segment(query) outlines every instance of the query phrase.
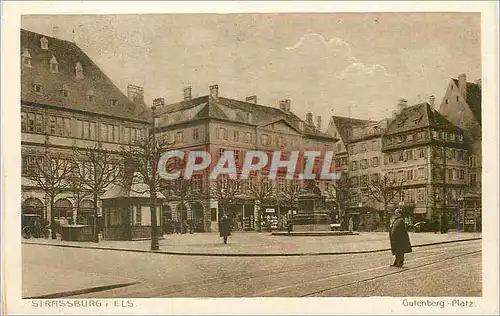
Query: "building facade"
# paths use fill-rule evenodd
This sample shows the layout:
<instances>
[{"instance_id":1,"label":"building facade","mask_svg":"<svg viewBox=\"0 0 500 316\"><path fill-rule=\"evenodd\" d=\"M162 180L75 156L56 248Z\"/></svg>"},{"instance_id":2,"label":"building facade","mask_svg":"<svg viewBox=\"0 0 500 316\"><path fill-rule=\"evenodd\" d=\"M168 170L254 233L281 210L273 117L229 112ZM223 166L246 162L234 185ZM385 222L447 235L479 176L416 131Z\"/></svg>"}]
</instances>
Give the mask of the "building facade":
<instances>
[{"instance_id":1,"label":"building facade","mask_svg":"<svg viewBox=\"0 0 500 316\"><path fill-rule=\"evenodd\" d=\"M168 149L184 150L187 158L187 152L200 150L209 152L214 162L227 150L234 151L237 171L241 170L245 153L249 151L263 151L268 153L269 163L274 151L281 151L281 160L287 160L291 151L315 150L321 153L320 157L324 157L324 152L334 150L334 143L336 139L320 132L314 123L312 114L308 113L305 122L292 113L290 100L281 101L279 108L258 104L256 96L247 97L245 101L230 99L219 96L218 85L212 85L208 95L192 98L190 86L184 89L184 101L158 107L158 121L157 136L165 138L169 144ZM249 178L241 183L241 188L226 210L234 230L254 230L258 219L257 206L262 210L264 221L271 220L276 221L283 217L285 212L279 201L279 197L288 187L298 184L303 185L304 181L286 179L286 171L279 169L275 180L267 180L269 171L268 164L264 169L254 174L250 174ZM219 204L209 189L213 185L209 177L209 168L193 174L187 194L181 199L173 193L163 195L170 196L169 211L165 215L175 221L186 220L194 221L199 231L218 231ZM264 201L256 201L249 187L256 183L267 183L274 188L274 195ZM318 185L322 191L332 193L333 189L330 181L318 181ZM295 174L304 169L304 158L299 157ZM314 170L317 175L321 169L323 159L317 158Z\"/></svg>"},{"instance_id":2,"label":"building facade","mask_svg":"<svg viewBox=\"0 0 500 316\"><path fill-rule=\"evenodd\" d=\"M99 68L75 43L21 29L21 105L22 213L36 213L48 219L54 214L56 219L70 223L93 224L94 210L92 197L85 198L77 205L75 193L68 189L56 196L53 210L50 209L48 197L33 179L33 174L38 166L42 164L47 152L58 159L71 159L74 149L84 149L101 148L119 153L121 146L132 142L146 133L150 114L144 105L142 87L128 86L128 99ZM129 98L135 98L135 103Z\"/></svg>"},{"instance_id":3,"label":"building facade","mask_svg":"<svg viewBox=\"0 0 500 316\"><path fill-rule=\"evenodd\" d=\"M410 220L414 222L425 218L429 219L444 215L452 227L457 226L460 219L459 198L467 187L467 164L468 150L466 138L463 134L463 130L459 128L434 109L432 104L434 100L432 97L430 103L423 103L407 107L406 102L401 102L398 107L395 119L391 121L383 138L382 149L384 156L385 172L389 179L395 179L402 183L401 192L394 203L402 205L410 215Z\"/></svg>"}]
</instances>

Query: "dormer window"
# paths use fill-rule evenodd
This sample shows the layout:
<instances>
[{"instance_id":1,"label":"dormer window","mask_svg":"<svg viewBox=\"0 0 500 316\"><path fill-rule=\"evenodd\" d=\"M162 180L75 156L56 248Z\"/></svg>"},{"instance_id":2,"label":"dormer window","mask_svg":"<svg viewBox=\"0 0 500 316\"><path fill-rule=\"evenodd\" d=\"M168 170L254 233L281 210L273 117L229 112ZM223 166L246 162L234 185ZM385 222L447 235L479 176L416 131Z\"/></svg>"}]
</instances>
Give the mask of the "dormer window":
<instances>
[{"instance_id":1,"label":"dormer window","mask_svg":"<svg viewBox=\"0 0 500 316\"><path fill-rule=\"evenodd\" d=\"M60 91L60 95L63 97L67 98L69 95L69 90L67 85L65 84L64 84L61 89Z\"/></svg>"},{"instance_id":2,"label":"dormer window","mask_svg":"<svg viewBox=\"0 0 500 316\"><path fill-rule=\"evenodd\" d=\"M22 58L22 62L24 66L28 67L32 67L31 60L32 62L32 58L27 48L26 48L21 56Z\"/></svg>"},{"instance_id":3,"label":"dormer window","mask_svg":"<svg viewBox=\"0 0 500 316\"><path fill-rule=\"evenodd\" d=\"M113 106L117 106L118 104L118 100L116 99L112 99L111 101Z\"/></svg>"},{"instance_id":4,"label":"dormer window","mask_svg":"<svg viewBox=\"0 0 500 316\"><path fill-rule=\"evenodd\" d=\"M58 73L58 62L54 55L50 61L50 71L53 73Z\"/></svg>"},{"instance_id":5,"label":"dormer window","mask_svg":"<svg viewBox=\"0 0 500 316\"><path fill-rule=\"evenodd\" d=\"M87 96L87 101L91 102L95 102L96 100L96 98L95 93L93 89L92 89L88 91Z\"/></svg>"},{"instance_id":6,"label":"dormer window","mask_svg":"<svg viewBox=\"0 0 500 316\"><path fill-rule=\"evenodd\" d=\"M43 86L40 84L34 84L34 89L35 93L40 94L43 92Z\"/></svg>"},{"instance_id":7,"label":"dormer window","mask_svg":"<svg viewBox=\"0 0 500 316\"><path fill-rule=\"evenodd\" d=\"M48 40L44 37L43 36L40 40L41 49L46 50L48 50Z\"/></svg>"},{"instance_id":8,"label":"dormer window","mask_svg":"<svg viewBox=\"0 0 500 316\"><path fill-rule=\"evenodd\" d=\"M79 80L84 78L83 69L83 68L80 62L77 62L75 66L75 71L76 79L78 79Z\"/></svg>"}]
</instances>

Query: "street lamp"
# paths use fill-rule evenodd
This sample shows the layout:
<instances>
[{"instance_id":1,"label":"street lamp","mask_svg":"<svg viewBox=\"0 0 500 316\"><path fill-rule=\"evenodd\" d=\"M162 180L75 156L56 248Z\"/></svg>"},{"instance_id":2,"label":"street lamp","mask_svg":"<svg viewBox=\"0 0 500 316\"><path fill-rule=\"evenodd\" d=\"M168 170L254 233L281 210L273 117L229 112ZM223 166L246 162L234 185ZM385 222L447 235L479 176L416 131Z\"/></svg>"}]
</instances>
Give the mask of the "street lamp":
<instances>
[{"instance_id":1,"label":"street lamp","mask_svg":"<svg viewBox=\"0 0 500 316\"><path fill-rule=\"evenodd\" d=\"M151 244L150 248L154 251L159 250L158 229L157 221L156 198L157 165L157 151L156 134L155 130L156 126L156 118L155 111L157 106L164 105L164 98L158 98L153 100L153 104L151 108L152 112L152 126L151 130L152 146L151 150L152 152L151 167L152 173L150 181L150 201L151 223Z\"/></svg>"}]
</instances>

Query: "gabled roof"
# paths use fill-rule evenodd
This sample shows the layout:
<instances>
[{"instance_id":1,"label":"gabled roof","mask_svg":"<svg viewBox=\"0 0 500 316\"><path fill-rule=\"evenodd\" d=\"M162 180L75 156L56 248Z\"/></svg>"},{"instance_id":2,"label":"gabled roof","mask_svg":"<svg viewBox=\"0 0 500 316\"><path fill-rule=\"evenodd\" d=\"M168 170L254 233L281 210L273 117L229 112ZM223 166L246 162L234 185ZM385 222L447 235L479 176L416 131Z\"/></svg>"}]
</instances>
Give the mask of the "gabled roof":
<instances>
[{"instance_id":1,"label":"gabled roof","mask_svg":"<svg viewBox=\"0 0 500 316\"><path fill-rule=\"evenodd\" d=\"M335 125L339 134L341 138L344 143L348 143L349 141L349 133L348 133L350 129L351 128L355 126L361 126L376 123L376 121L367 120L338 116L331 116L331 119Z\"/></svg>"},{"instance_id":2,"label":"gabled roof","mask_svg":"<svg viewBox=\"0 0 500 316\"><path fill-rule=\"evenodd\" d=\"M265 127L276 123L281 122L286 125L290 127L293 130L300 134L302 133L299 129L295 128L297 127L295 126L290 123L284 118L280 118L278 119L277 119L262 123L260 126L261 127Z\"/></svg>"},{"instance_id":3,"label":"gabled roof","mask_svg":"<svg viewBox=\"0 0 500 316\"><path fill-rule=\"evenodd\" d=\"M306 136L329 139L335 142L335 138L320 131L311 126L309 126L292 112L285 112L278 108L221 97L215 99L208 96L204 96L163 106L156 111L159 118L159 128L170 125L199 119L212 118L259 126L263 124L267 124L273 121L283 120L293 128ZM182 113L190 111L194 108L197 110L190 115L186 115Z\"/></svg>"},{"instance_id":4,"label":"gabled roof","mask_svg":"<svg viewBox=\"0 0 500 316\"><path fill-rule=\"evenodd\" d=\"M389 125L386 131L385 135L395 134L427 127L435 127L438 129L443 129L451 131L460 129L442 115L431 107L427 102L404 108Z\"/></svg>"},{"instance_id":5,"label":"gabled roof","mask_svg":"<svg viewBox=\"0 0 500 316\"><path fill-rule=\"evenodd\" d=\"M21 40L20 55L27 49L32 59L32 67L21 66L21 101L53 106L128 119L133 119L143 121L148 121L148 109L129 100L91 59L74 43L22 29L21 34ZM78 62L82 65L84 78L77 80L75 68ZM57 73L51 72L50 61L54 56L59 66ZM40 40L45 37L48 41L48 50L41 49ZM91 90L95 95L95 102L87 101L87 96ZM39 84L43 86L42 93L35 93L34 84ZM63 87L68 90L69 95L65 98L61 93ZM116 99L116 106L112 101Z\"/></svg>"},{"instance_id":6,"label":"gabled roof","mask_svg":"<svg viewBox=\"0 0 500 316\"><path fill-rule=\"evenodd\" d=\"M476 83L467 82L466 85L466 89L467 93L466 97L466 101L475 117L478 121L480 124L481 122L481 96L482 92L481 85L480 85ZM458 80L453 78L452 80L457 87L459 87L459 82Z\"/></svg>"}]
</instances>

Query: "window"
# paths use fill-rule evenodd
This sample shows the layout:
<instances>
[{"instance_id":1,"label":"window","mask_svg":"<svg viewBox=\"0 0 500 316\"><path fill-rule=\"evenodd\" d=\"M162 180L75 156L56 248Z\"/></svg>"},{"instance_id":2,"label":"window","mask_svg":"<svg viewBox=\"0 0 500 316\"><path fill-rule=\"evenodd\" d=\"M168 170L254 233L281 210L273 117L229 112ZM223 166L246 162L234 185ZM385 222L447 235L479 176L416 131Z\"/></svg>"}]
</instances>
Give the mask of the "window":
<instances>
[{"instance_id":1,"label":"window","mask_svg":"<svg viewBox=\"0 0 500 316\"><path fill-rule=\"evenodd\" d=\"M361 146L361 152L366 152L367 150L367 144L366 143L362 143Z\"/></svg>"},{"instance_id":2,"label":"window","mask_svg":"<svg viewBox=\"0 0 500 316\"><path fill-rule=\"evenodd\" d=\"M477 185L477 175L475 174L469 174L469 182L470 186L474 186L473 187Z\"/></svg>"},{"instance_id":3,"label":"window","mask_svg":"<svg viewBox=\"0 0 500 316\"><path fill-rule=\"evenodd\" d=\"M453 180L457 180L458 178L457 169L452 169L452 178Z\"/></svg>"},{"instance_id":4,"label":"window","mask_svg":"<svg viewBox=\"0 0 500 316\"><path fill-rule=\"evenodd\" d=\"M417 199L420 203L421 202L425 201L425 189L418 189L417 192Z\"/></svg>"},{"instance_id":5,"label":"window","mask_svg":"<svg viewBox=\"0 0 500 316\"><path fill-rule=\"evenodd\" d=\"M181 131L177 132L176 131L175 138L175 143L182 143L183 141L183 132Z\"/></svg>"},{"instance_id":6,"label":"window","mask_svg":"<svg viewBox=\"0 0 500 316\"><path fill-rule=\"evenodd\" d=\"M218 157L222 157L225 151L225 149L223 148L219 148L218 151Z\"/></svg>"},{"instance_id":7,"label":"window","mask_svg":"<svg viewBox=\"0 0 500 316\"><path fill-rule=\"evenodd\" d=\"M458 134L458 141L461 142L463 141L463 135L462 134Z\"/></svg>"},{"instance_id":8,"label":"window","mask_svg":"<svg viewBox=\"0 0 500 316\"><path fill-rule=\"evenodd\" d=\"M399 151L399 156L398 160L399 162L403 162L404 160L404 153L402 150L400 153Z\"/></svg>"},{"instance_id":9,"label":"window","mask_svg":"<svg viewBox=\"0 0 500 316\"><path fill-rule=\"evenodd\" d=\"M270 145L271 143L271 138L266 134L262 134L261 137L261 144L264 145Z\"/></svg>"},{"instance_id":10,"label":"window","mask_svg":"<svg viewBox=\"0 0 500 316\"><path fill-rule=\"evenodd\" d=\"M113 141L114 137L114 130L113 125L110 125L106 124L107 128L108 132L107 130L108 138L105 140L109 141Z\"/></svg>"},{"instance_id":11,"label":"window","mask_svg":"<svg viewBox=\"0 0 500 316\"><path fill-rule=\"evenodd\" d=\"M379 148L379 142L377 140L373 140L372 143L372 150L378 150Z\"/></svg>"},{"instance_id":12,"label":"window","mask_svg":"<svg viewBox=\"0 0 500 316\"><path fill-rule=\"evenodd\" d=\"M420 148L419 151L419 158L425 158L425 153L424 148Z\"/></svg>"},{"instance_id":13,"label":"window","mask_svg":"<svg viewBox=\"0 0 500 316\"><path fill-rule=\"evenodd\" d=\"M361 167L364 169L368 168L368 161L367 159L363 159L361 162Z\"/></svg>"},{"instance_id":14,"label":"window","mask_svg":"<svg viewBox=\"0 0 500 316\"><path fill-rule=\"evenodd\" d=\"M199 138L199 129L197 128L193 128L193 140L198 140Z\"/></svg>"},{"instance_id":15,"label":"window","mask_svg":"<svg viewBox=\"0 0 500 316\"><path fill-rule=\"evenodd\" d=\"M477 166L477 157L475 156L470 156L469 159L469 167L474 168Z\"/></svg>"},{"instance_id":16,"label":"window","mask_svg":"<svg viewBox=\"0 0 500 316\"><path fill-rule=\"evenodd\" d=\"M252 133L251 132L247 132L245 133L244 142L247 143L253 143L252 137Z\"/></svg>"},{"instance_id":17,"label":"window","mask_svg":"<svg viewBox=\"0 0 500 316\"><path fill-rule=\"evenodd\" d=\"M51 73L58 73L58 64L57 60L54 55L49 62L50 66L50 69Z\"/></svg>"},{"instance_id":18,"label":"window","mask_svg":"<svg viewBox=\"0 0 500 316\"><path fill-rule=\"evenodd\" d=\"M277 191L280 192L284 192L286 189L286 179L284 178L278 178L277 181Z\"/></svg>"},{"instance_id":19,"label":"window","mask_svg":"<svg viewBox=\"0 0 500 316\"><path fill-rule=\"evenodd\" d=\"M457 150L457 158L460 162L461 161L464 159L463 156L463 150Z\"/></svg>"},{"instance_id":20,"label":"window","mask_svg":"<svg viewBox=\"0 0 500 316\"><path fill-rule=\"evenodd\" d=\"M352 165L352 170L357 170L357 161L353 161L351 165Z\"/></svg>"},{"instance_id":21,"label":"window","mask_svg":"<svg viewBox=\"0 0 500 316\"><path fill-rule=\"evenodd\" d=\"M142 215L142 211L141 206L136 206L135 215L135 225L137 226L141 226Z\"/></svg>"},{"instance_id":22,"label":"window","mask_svg":"<svg viewBox=\"0 0 500 316\"><path fill-rule=\"evenodd\" d=\"M25 49L22 55L21 54L22 59L22 63L27 67L31 67L32 66L31 63L32 59L30 54L27 48L25 48Z\"/></svg>"},{"instance_id":23,"label":"window","mask_svg":"<svg viewBox=\"0 0 500 316\"><path fill-rule=\"evenodd\" d=\"M41 94L43 90L43 86L40 84L34 84L34 89L35 93L40 94Z\"/></svg>"},{"instance_id":24,"label":"window","mask_svg":"<svg viewBox=\"0 0 500 316\"><path fill-rule=\"evenodd\" d=\"M368 175L362 175L361 178L361 185L362 187L366 187L368 184Z\"/></svg>"},{"instance_id":25,"label":"window","mask_svg":"<svg viewBox=\"0 0 500 316\"><path fill-rule=\"evenodd\" d=\"M448 180L453 180L453 176L452 171L451 169L447 169L448 176Z\"/></svg>"},{"instance_id":26,"label":"window","mask_svg":"<svg viewBox=\"0 0 500 316\"><path fill-rule=\"evenodd\" d=\"M393 155L391 154L389 154L388 159L389 163L393 163L394 161Z\"/></svg>"},{"instance_id":27,"label":"window","mask_svg":"<svg viewBox=\"0 0 500 316\"><path fill-rule=\"evenodd\" d=\"M376 167L379 166L379 158L377 157L372 157L371 160L372 167Z\"/></svg>"},{"instance_id":28,"label":"window","mask_svg":"<svg viewBox=\"0 0 500 316\"><path fill-rule=\"evenodd\" d=\"M423 168L418 168L418 179L424 179L425 177L425 169Z\"/></svg>"},{"instance_id":29,"label":"window","mask_svg":"<svg viewBox=\"0 0 500 316\"><path fill-rule=\"evenodd\" d=\"M411 169L409 170L407 170L406 173L406 180L409 181L413 180L413 170Z\"/></svg>"},{"instance_id":30,"label":"window","mask_svg":"<svg viewBox=\"0 0 500 316\"><path fill-rule=\"evenodd\" d=\"M389 172L388 175L388 180L390 181L394 181L394 173L393 172Z\"/></svg>"},{"instance_id":31,"label":"window","mask_svg":"<svg viewBox=\"0 0 500 316\"><path fill-rule=\"evenodd\" d=\"M227 140L227 130L224 128L219 128L217 131L217 139Z\"/></svg>"},{"instance_id":32,"label":"window","mask_svg":"<svg viewBox=\"0 0 500 316\"><path fill-rule=\"evenodd\" d=\"M413 134L409 134L408 136L407 134L407 141L411 142L412 140L413 142L414 137L413 139Z\"/></svg>"},{"instance_id":33,"label":"window","mask_svg":"<svg viewBox=\"0 0 500 316\"><path fill-rule=\"evenodd\" d=\"M86 139L90 139L94 140L96 135L96 123L87 121L78 120L77 124L80 130L80 138Z\"/></svg>"},{"instance_id":34,"label":"window","mask_svg":"<svg viewBox=\"0 0 500 316\"><path fill-rule=\"evenodd\" d=\"M21 167L22 175L30 175L37 172L38 168L43 165L43 157L41 156L29 155L22 155L22 165Z\"/></svg>"},{"instance_id":35,"label":"window","mask_svg":"<svg viewBox=\"0 0 500 316\"><path fill-rule=\"evenodd\" d=\"M379 181L379 174L377 173L375 173L371 175L371 181L372 183L377 184Z\"/></svg>"},{"instance_id":36,"label":"window","mask_svg":"<svg viewBox=\"0 0 500 316\"><path fill-rule=\"evenodd\" d=\"M401 170L397 172L397 180L398 182L406 180L403 178L405 178L404 176L404 172L405 171Z\"/></svg>"},{"instance_id":37,"label":"window","mask_svg":"<svg viewBox=\"0 0 500 316\"><path fill-rule=\"evenodd\" d=\"M27 125L28 116L26 112L21 112L21 131L24 132L28 131L28 123Z\"/></svg>"},{"instance_id":38,"label":"window","mask_svg":"<svg viewBox=\"0 0 500 316\"><path fill-rule=\"evenodd\" d=\"M203 185L202 178L203 180L202 175L194 175L192 178L192 190L195 194L196 193L202 192Z\"/></svg>"},{"instance_id":39,"label":"window","mask_svg":"<svg viewBox=\"0 0 500 316\"><path fill-rule=\"evenodd\" d=\"M238 130L234 130L233 133L233 141L239 142L239 132Z\"/></svg>"},{"instance_id":40,"label":"window","mask_svg":"<svg viewBox=\"0 0 500 316\"><path fill-rule=\"evenodd\" d=\"M44 37L43 36L40 40L40 46L42 50L47 50L48 48L48 40Z\"/></svg>"},{"instance_id":41,"label":"window","mask_svg":"<svg viewBox=\"0 0 500 316\"><path fill-rule=\"evenodd\" d=\"M116 125L113 125L114 132L114 136L113 140L118 143L120 140L120 126Z\"/></svg>"},{"instance_id":42,"label":"window","mask_svg":"<svg viewBox=\"0 0 500 316\"><path fill-rule=\"evenodd\" d=\"M91 102L95 102L96 100L96 98L94 90L93 91L92 89L87 92L87 101Z\"/></svg>"},{"instance_id":43,"label":"window","mask_svg":"<svg viewBox=\"0 0 500 316\"><path fill-rule=\"evenodd\" d=\"M393 141L392 137L388 137L387 139L387 143L388 145L392 145Z\"/></svg>"},{"instance_id":44,"label":"window","mask_svg":"<svg viewBox=\"0 0 500 316\"><path fill-rule=\"evenodd\" d=\"M123 142L126 143L130 143L130 128L128 127L124 127L124 133Z\"/></svg>"},{"instance_id":45,"label":"window","mask_svg":"<svg viewBox=\"0 0 500 316\"><path fill-rule=\"evenodd\" d=\"M440 167L436 167L434 170L434 179L439 180L443 179L442 178L442 169Z\"/></svg>"},{"instance_id":46,"label":"window","mask_svg":"<svg viewBox=\"0 0 500 316\"><path fill-rule=\"evenodd\" d=\"M465 170L461 169L459 171L459 178L460 180L464 180L465 178Z\"/></svg>"},{"instance_id":47,"label":"window","mask_svg":"<svg viewBox=\"0 0 500 316\"><path fill-rule=\"evenodd\" d=\"M407 152L406 150L406 160L408 161L413 159L413 152L412 150L408 150Z\"/></svg>"},{"instance_id":48,"label":"window","mask_svg":"<svg viewBox=\"0 0 500 316\"><path fill-rule=\"evenodd\" d=\"M353 176L351 179L352 186L354 187L358 187L359 183L359 177L357 176Z\"/></svg>"},{"instance_id":49,"label":"window","mask_svg":"<svg viewBox=\"0 0 500 316\"><path fill-rule=\"evenodd\" d=\"M211 213L211 221L213 222L217 221L217 210L216 208L212 208L210 209Z\"/></svg>"},{"instance_id":50,"label":"window","mask_svg":"<svg viewBox=\"0 0 500 316\"><path fill-rule=\"evenodd\" d=\"M406 135L399 135L398 138L398 143L400 143L404 142L406 137L404 136Z\"/></svg>"}]
</instances>

